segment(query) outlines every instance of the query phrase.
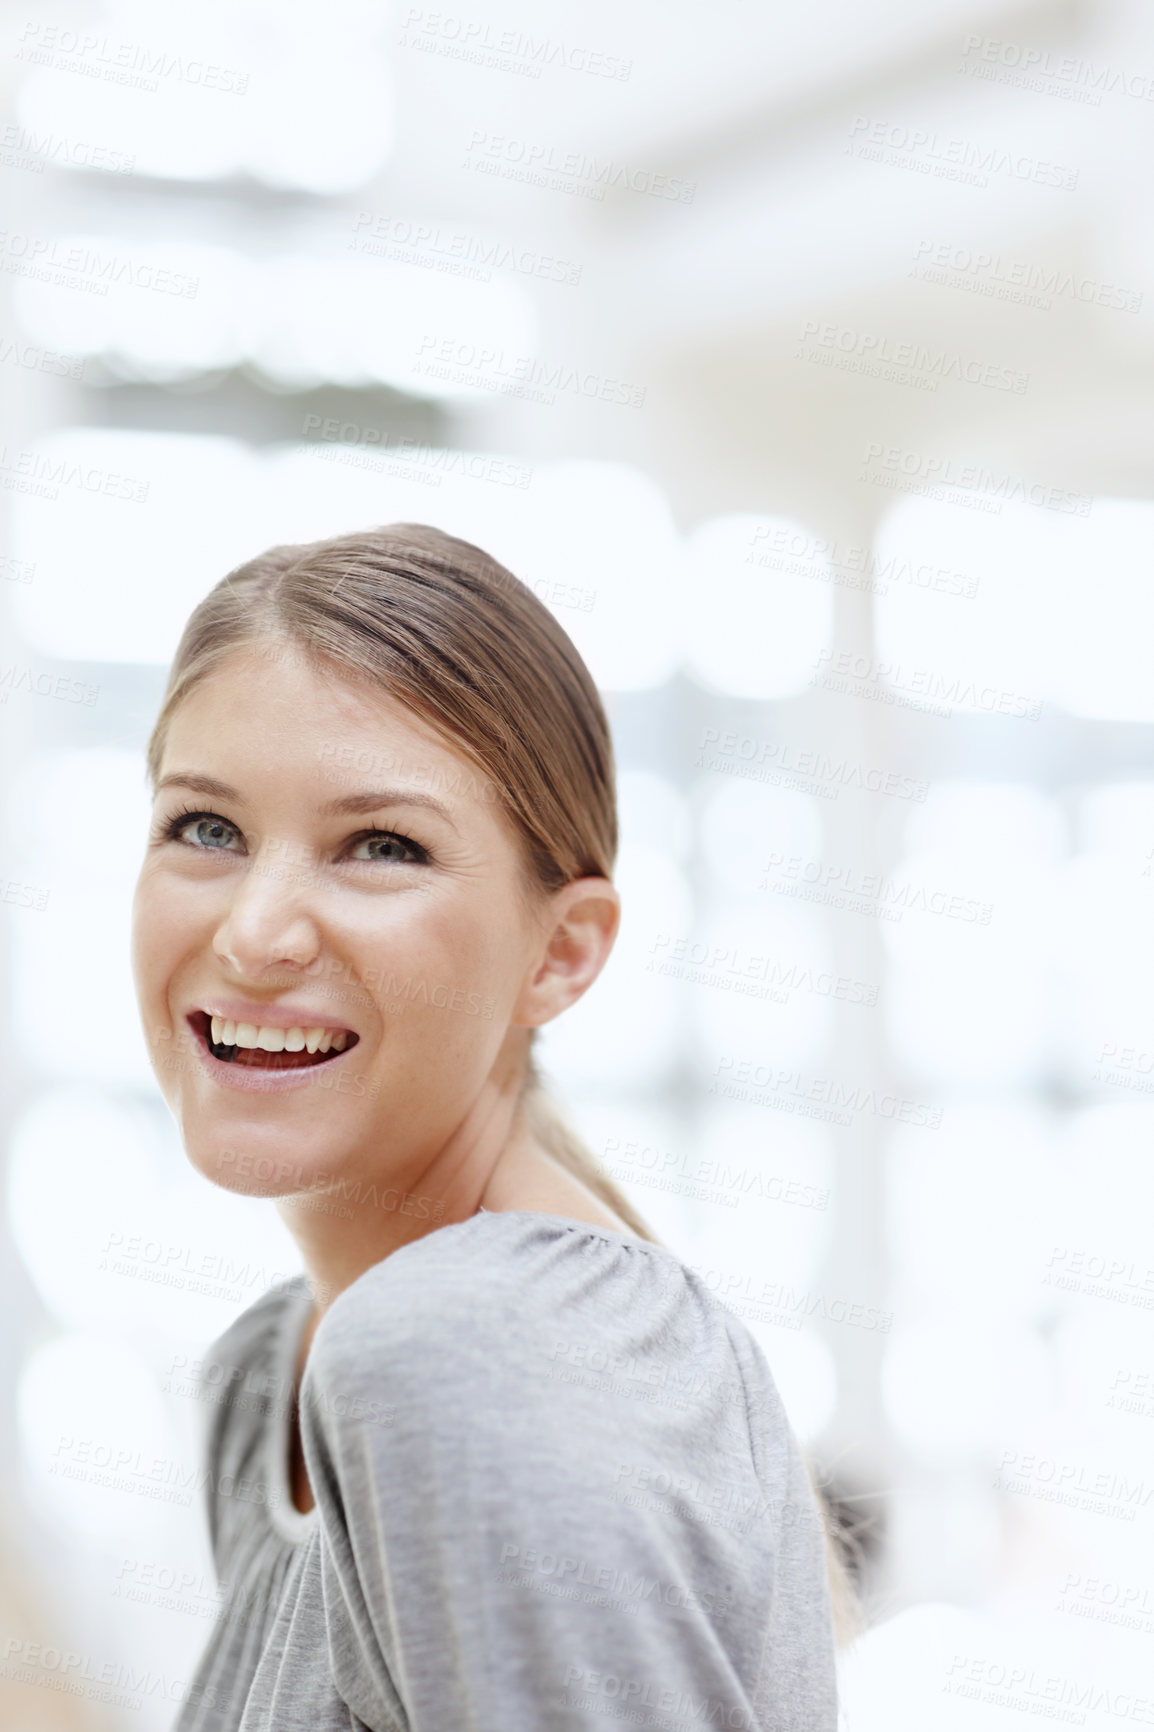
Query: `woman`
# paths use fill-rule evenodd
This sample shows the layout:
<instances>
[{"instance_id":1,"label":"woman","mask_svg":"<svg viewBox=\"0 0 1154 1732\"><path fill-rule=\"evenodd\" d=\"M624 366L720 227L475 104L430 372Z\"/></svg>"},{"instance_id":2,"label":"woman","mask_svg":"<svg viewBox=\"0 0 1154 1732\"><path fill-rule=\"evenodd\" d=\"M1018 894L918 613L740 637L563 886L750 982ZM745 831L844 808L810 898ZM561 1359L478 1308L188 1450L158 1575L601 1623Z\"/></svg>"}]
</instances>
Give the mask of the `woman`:
<instances>
[{"instance_id":1,"label":"woman","mask_svg":"<svg viewBox=\"0 0 1154 1732\"><path fill-rule=\"evenodd\" d=\"M749 1333L649 1230L553 1116L532 1067L532 1035L587 991L608 958L620 915L610 876L616 841L611 736L595 687L571 642L534 593L476 547L424 526L400 525L309 545L277 547L225 577L190 617L148 752L156 813L134 905L134 969L152 1061L195 1168L224 1188L271 1196L300 1247L306 1273L267 1292L214 1343L202 1382L210 1399L208 1523L226 1602L185 1700L176 1731L534 1732L628 1723L832 1732L836 1718L831 1614L820 1512L767 1367Z\"/></svg>"}]
</instances>

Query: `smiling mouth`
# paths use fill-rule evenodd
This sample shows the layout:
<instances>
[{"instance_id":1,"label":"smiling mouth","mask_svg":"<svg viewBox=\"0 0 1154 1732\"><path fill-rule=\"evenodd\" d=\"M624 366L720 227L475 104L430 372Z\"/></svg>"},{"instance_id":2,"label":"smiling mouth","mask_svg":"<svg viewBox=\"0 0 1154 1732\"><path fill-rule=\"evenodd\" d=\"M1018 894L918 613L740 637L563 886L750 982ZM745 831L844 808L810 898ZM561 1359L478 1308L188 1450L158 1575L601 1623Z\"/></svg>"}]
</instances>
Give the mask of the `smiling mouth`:
<instances>
[{"instance_id":1,"label":"smiling mouth","mask_svg":"<svg viewBox=\"0 0 1154 1732\"><path fill-rule=\"evenodd\" d=\"M357 1044L360 1037L351 1030L318 1026L286 1028L240 1023L197 1010L187 1018L194 1031L214 1058L222 1062L267 1070L314 1068L332 1061Z\"/></svg>"}]
</instances>

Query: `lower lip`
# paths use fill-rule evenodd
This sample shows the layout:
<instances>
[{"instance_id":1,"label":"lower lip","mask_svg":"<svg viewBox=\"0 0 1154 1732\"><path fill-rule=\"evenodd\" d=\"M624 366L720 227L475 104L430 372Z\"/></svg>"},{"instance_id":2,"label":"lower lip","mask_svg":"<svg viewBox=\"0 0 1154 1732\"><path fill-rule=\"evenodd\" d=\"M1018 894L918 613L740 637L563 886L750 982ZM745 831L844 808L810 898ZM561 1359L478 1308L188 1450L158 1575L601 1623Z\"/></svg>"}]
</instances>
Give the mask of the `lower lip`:
<instances>
[{"instance_id":1,"label":"lower lip","mask_svg":"<svg viewBox=\"0 0 1154 1732\"><path fill-rule=\"evenodd\" d=\"M357 1050L356 1046L322 1064L294 1069L266 1070L249 1066L243 1066L217 1059L209 1049L204 1038L194 1026L190 1024L198 1057L203 1071L221 1087L241 1092L289 1092L315 1085L318 1075L332 1073Z\"/></svg>"}]
</instances>

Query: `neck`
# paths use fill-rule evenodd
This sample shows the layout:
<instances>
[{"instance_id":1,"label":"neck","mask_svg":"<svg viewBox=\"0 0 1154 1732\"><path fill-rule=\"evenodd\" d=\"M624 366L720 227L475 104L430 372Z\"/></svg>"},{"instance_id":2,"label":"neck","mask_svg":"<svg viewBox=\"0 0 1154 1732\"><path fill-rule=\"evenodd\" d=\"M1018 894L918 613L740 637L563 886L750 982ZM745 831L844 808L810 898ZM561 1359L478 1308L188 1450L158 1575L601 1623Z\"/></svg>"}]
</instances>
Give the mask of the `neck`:
<instances>
[{"instance_id":1,"label":"neck","mask_svg":"<svg viewBox=\"0 0 1154 1732\"><path fill-rule=\"evenodd\" d=\"M409 1165L401 1176L382 1159L344 1173L331 1187L278 1198L277 1209L300 1249L318 1320L335 1299L368 1269L398 1249L443 1226L471 1218L481 1205L496 1207L487 1193L508 1162L521 1171L533 1157L533 1140L522 1109L524 1064L505 1050L466 1115L441 1148Z\"/></svg>"}]
</instances>

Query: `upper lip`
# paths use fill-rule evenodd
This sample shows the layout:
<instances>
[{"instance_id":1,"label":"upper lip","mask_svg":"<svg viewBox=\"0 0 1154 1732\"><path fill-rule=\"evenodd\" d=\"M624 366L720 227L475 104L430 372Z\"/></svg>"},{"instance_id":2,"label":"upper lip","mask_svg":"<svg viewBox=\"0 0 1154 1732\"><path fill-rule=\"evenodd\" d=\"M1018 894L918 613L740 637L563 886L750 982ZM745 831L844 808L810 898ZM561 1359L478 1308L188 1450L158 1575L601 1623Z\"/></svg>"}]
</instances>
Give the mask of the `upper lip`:
<instances>
[{"instance_id":1,"label":"upper lip","mask_svg":"<svg viewBox=\"0 0 1154 1732\"><path fill-rule=\"evenodd\" d=\"M334 1019L328 1011L315 1007L291 1003L261 1004L243 1000L207 997L190 1006L192 1011L201 1011L212 1017L260 1026L289 1029L295 1027L305 1029L319 1027L337 1031L356 1032L340 1020Z\"/></svg>"}]
</instances>

